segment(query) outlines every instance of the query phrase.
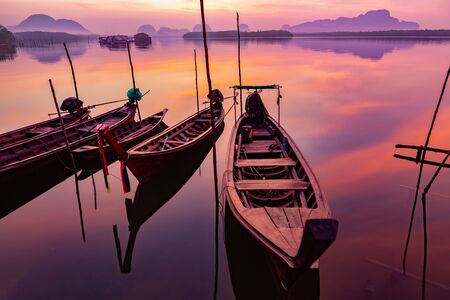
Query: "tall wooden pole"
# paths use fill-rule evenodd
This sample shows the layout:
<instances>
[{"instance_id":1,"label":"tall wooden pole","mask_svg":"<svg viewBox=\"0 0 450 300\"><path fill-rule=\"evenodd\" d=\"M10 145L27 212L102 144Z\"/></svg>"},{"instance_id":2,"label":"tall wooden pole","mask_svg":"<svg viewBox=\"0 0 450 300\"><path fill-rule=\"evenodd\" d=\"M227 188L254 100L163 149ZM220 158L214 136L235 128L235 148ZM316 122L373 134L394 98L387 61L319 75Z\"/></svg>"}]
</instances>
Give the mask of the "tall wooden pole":
<instances>
[{"instance_id":1,"label":"tall wooden pole","mask_svg":"<svg viewBox=\"0 0 450 300\"><path fill-rule=\"evenodd\" d=\"M219 214L219 196L218 187L217 164L217 158L215 140L215 122L214 118L213 103L211 98L210 101L210 105L211 123L212 131L213 153L214 182L215 190L215 250L215 271L214 294L214 300L217 296L218 274L219 261L218 254L218 248ZM212 90L212 86L210 73L209 58L207 41L206 30L206 26L203 0L200 0L201 16L202 21L203 37L206 70L208 86L209 94L210 94Z\"/></svg>"},{"instance_id":2,"label":"tall wooden pole","mask_svg":"<svg viewBox=\"0 0 450 300\"><path fill-rule=\"evenodd\" d=\"M71 68L72 75L73 81L76 97L78 100L79 98L79 96L78 92L76 79L74 70L72 62L68 49L66 45L66 43L63 43L68 60Z\"/></svg>"},{"instance_id":3,"label":"tall wooden pole","mask_svg":"<svg viewBox=\"0 0 450 300\"><path fill-rule=\"evenodd\" d=\"M136 87L135 83L134 70L131 55L130 51L129 42L127 42L127 46L129 61L131 69L132 80L133 86L133 91L135 91ZM140 121L142 120L141 117L138 101L137 99L136 101L136 105L138 113L138 116Z\"/></svg>"},{"instance_id":4,"label":"tall wooden pole","mask_svg":"<svg viewBox=\"0 0 450 300\"><path fill-rule=\"evenodd\" d=\"M419 171L418 177L416 185L415 195L410 221L407 238L405 245L403 256L403 265L402 263L403 270L403 274L407 273L406 272L406 261L412 229L415 213L416 206L418 198L421 180L426 152L435 122L441 103L446 87L450 73L450 68L449 68L445 79L437 105L435 109L430 127L427 136L424 146L424 148L420 162Z\"/></svg>"},{"instance_id":5,"label":"tall wooden pole","mask_svg":"<svg viewBox=\"0 0 450 300\"><path fill-rule=\"evenodd\" d=\"M195 76L196 92L197 108L197 112L199 112L200 105L199 104L199 99L198 82L198 74L196 53L196 49L194 49L194 54L195 72Z\"/></svg>"},{"instance_id":6,"label":"tall wooden pole","mask_svg":"<svg viewBox=\"0 0 450 300\"><path fill-rule=\"evenodd\" d=\"M236 16L237 14L237 25L238 43L238 62L239 80L239 85L242 86L241 66L241 46L240 31L240 27L239 14L237 11ZM242 95L242 90L240 90L240 112L241 116L243 112Z\"/></svg>"},{"instance_id":7,"label":"tall wooden pole","mask_svg":"<svg viewBox=\"0 0 450 300\"><path fill-rule=\"evenodd\" d=\"M68 151L72 166L74 174L76 187L76 191L78 203L80 218L81 228L82 232L82 236L84 243L86 240L84 226L83 216L80 197L79 190L78 180L76 175L77 169L73 155L70 146L68 138L66 133L64 124L59 107L56 96L55 92L51 79L49 79L49 82L54 102L60 121L63 134L65 139L65 143Z\"/></svg>"},{"instance_id":8,"label":"tall wooden pole","mask_svg":"<svg viewBox=\"0 0 450 300\"><path fill-rule=\"evenodd\" d=\"M277 98L278 114L278 125L280 125L280 119L281 99L280 88L278 87L277 91L278 93Z\"/></svg>"}]
</instances>

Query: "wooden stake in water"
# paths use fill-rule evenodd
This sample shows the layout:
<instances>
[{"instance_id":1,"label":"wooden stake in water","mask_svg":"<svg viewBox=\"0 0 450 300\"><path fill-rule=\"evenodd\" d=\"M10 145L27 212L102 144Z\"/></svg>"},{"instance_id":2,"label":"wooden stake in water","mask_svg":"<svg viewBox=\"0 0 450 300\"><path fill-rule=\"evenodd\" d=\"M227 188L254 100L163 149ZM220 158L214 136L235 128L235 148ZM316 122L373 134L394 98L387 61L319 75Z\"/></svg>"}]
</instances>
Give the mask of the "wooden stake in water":
<instances>
[{"instance_id":1,"label":"wooden stake in water","mask_svg":"<svg viewBox=\"0 0 450 300\"><path fill-rule=\"evenodd\" d=\"M242 86L241 66L241 47L240 28L239 14L238 12L236 13L237 17L237 22L238 46L238 63L239 81L239 85ZM242 96L242 91L241 89L240 96L240 113L242 116L243 111Z\"/></svg>"},{"instance_id":2,"label":"wooden stake in water","mask_svg":"<svg viewBox=\"0 0 450 300\"><path fill-rule=\"evenodd\" d=\"M277 98L278 114L278 125L280 125L280 117L281 101L281 96L280 89L278 86L277 93L278 91Z\"/></svg>"},{"instance_id":3,"label":"wooden stake in water","mask_svg":"<svg viewBox=\"0 0 450 300\"><path fill-rule=\"evenodd\" d=\"M136 89L134 73L134 70L131 55L130 51L129 42L127 42L127 46L129 61L131 69L132 80L133 86L133 92ZM142 121L138 102L138 100L136 100L136 101L136 105L138 113L139 121Z\"/></svg>"},{"instance_id":4,"label":"wooden stake in water","mask_svg":"<svg viewBox=\"0 0 450 300\"><path fill-rule=\"evenodd\" d=\"M199 107L200 109L199 103L199 99L198 82L198 77L197 62L196 53L196 49L194 49L194 54L195 72L195 76L196 92L197 108L197 112L199 112Z\"/></svg>"},{"instance_id":5,"label":"wooden stake in water","mask_svg":"<svg viewBox=\"0 0 450 300\"><path fill-rule=\"evenodd\" d=\"M76 79L74 70L71 58L67 47L66 43L63 43L68 60L71 68L72 75L74 86L76 97L79 101L79 96L78 92Z\"/></svg>"},{"instance_id":6,"label":"wooden stake in water","mask_svg":"<svg viewBox=\"0 0 450 300\"><path fill-rule=\"evenodd\" d=\"M64 124L59 107L56 96L55 92L51 79L49 79L49 82L54 102L60 121L63 134L65 139L65 143L68 151L72 166L73 169L76 187L76 191L78 203L80 218L83 242L86 242L84 226L83 216L80 197L79 190L78 180L76 175L77 169L73 155L70 146L68 138L66 133Z\"/></svg>"},{"instance_id":7,"label":"wooden stake in water","mask_svg":"<svg viewBox=\"0 0 450 300\"><path fill-rule=\"evenodd\" d=\"M215 141L215 124L213 107L213 103L210 98L210 104L211 124L212 130L213 152L214 183L215 189L215 201L216 199L215 208L215 271L214 294L214 300L217 296L218 272L219 263L218 258L218 250L219 212L219 196L218 187L217 164L217 157ZM212 90L212 86L210 73L209 58L207 41L206 32L206 25L203 0L200 0L201 16L202 22L203 38L205 58L206 72L207 77L209 94L210 94Z\"/></svg>"},{"instance_id":8,"label":"wooden stake in water","mask_svg":"<svg viewBox=\"0 0 450 300\"><path fill-rule=\"evenodd\" d=\"M406 273L406 262L409 245L415 215L415 211L418 198L421 181L426 153L426 149L427 149L432 132L437 116L441 103L446 87L450 73L450 68L449 68L445 79L437 105L434 112L431 124L429 129L420 161L418 178L417 180L415 194L408 232L407 239L405 245L403 256L403 262L402 266L403 268L403 273Z\"/></svg>"}]
</instances>

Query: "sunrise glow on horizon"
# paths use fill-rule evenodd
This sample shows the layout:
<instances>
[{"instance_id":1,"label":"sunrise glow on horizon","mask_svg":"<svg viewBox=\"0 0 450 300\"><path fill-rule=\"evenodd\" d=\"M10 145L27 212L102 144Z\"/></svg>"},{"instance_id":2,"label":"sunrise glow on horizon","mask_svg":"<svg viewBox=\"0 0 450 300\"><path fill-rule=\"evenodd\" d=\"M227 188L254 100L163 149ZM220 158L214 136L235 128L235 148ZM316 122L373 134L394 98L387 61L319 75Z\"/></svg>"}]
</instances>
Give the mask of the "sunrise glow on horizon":
<instances>
[{"instance_id":1,"label":"sunrise glow on horizon","mask_svg":"<svg viewBox=\"0 0 450 300\"><path fill-rule=\"evenodd\" d=\"M207 11L207 21L214 30L222 30L233 29L235 25L235 12L239 11L242 16L242 22L248 24L252 30L265 29L278 29L284 24L293 25L318 19L334 19L340 17L355 17L370 10L383 9L389 10L392 16L401 20L418 22L422 29L441 29L450 28L450 2L446 0L433 0L432 3L420 0L386 0L376 1L372 0L356 1L313 0L299 1L289 0L281 2L270 0L265 1L249 0L239 1L233 0L223 1L205 1L205 7ZM157 28L164 26L175 28L186 28L191 30L194 25L200 22L199 7L198 1L188 0L136 0L132 1L116 0L66 0L54 1L46 0L40 1L38 6L34 1L26 0L3 0L0 5L0 24L9 26L17 24L30 15L40 13L49 15L57 19L65 18L79 22L88 29L95 33L133 33L140 25L150 24Z\"/></svg>"}]
</instances>

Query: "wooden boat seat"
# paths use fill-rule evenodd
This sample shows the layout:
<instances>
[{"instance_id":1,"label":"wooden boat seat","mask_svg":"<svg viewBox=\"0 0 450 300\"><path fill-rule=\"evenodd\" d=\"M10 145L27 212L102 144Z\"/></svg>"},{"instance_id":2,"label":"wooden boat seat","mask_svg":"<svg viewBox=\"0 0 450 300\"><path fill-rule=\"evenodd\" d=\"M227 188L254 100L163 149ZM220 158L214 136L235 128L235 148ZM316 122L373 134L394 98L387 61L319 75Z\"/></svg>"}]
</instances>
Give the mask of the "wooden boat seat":
<instances>
[{"instance_id":1,"label":"wooden boat seat","mask_svg":"<svg viewBox=\"0 0 450 300\"><path fill-rule=\"evenodd\" d=\"M265 128L253 128L252 131L254 137L270 137L272 134Z\"/></svg>"},{"instance_id":2,"label":"wooden boat seat","mask_svg":"<svg viewBox=\"0 0 450 300\"><path fill-rule=\"evenodd\" d=\"M270 147L275 147L271 145L277 145L276 141L272 140L254 140L252 143L246 144L241 145L241 152L250 153L279 153L283 151L279 149L270 149Z\"/></svg>"},{"instance_id":3,"label":"wooden boat seat","mask_svg":"<svg viewBox=\"0 0 450 300\"><path fill-rule=\"evenodd\" d=\"M298 179L270 179L265 180L241 180L234 183L237 189L242 191L247 190L303 190L308 189L309 183Z\"/></svg>"},{"instance_id":4,"label":"wooden boat seat","mask_svg":"<svg viewBox=\"0 0 450 300\"><path fill-rule=\"evenodd\" d=\"M241 159L237 160L237 166L240 167L263 167L282 166L295 166L296 164L292 159L288 158L272 158L270 159Z\"/></svg>"}]
</instances>

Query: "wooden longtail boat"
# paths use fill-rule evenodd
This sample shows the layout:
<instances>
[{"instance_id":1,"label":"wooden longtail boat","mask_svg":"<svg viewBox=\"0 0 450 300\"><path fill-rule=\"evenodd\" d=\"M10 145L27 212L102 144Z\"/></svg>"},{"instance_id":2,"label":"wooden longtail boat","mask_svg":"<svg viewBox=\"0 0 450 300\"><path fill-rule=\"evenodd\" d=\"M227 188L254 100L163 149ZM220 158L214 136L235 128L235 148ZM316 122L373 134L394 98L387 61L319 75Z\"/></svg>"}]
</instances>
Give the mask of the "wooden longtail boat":
<instances>
[{"instance_id":1,"label":"wooden longtail boat","mask_svg":"<svg viewBox=\"0 0 450 300\"><path fill-rule=\"evenodd\" d=\"M155 114L138 122L130 123L124 126L115 128L111 132L114 138L115 138L122 148L126 150L148 138L157 134L169 127L163 122L167 109L163 109L162 111ZM72 151L76 162L77 167L90 168L96 169L100 166L101 167L98 143L96 139L88 144L82 146ZM110 145L106 144L104 147L104 151L108 162L118 158Z\"/></svg>"},{"instance_id":2,"label":"wooden longtail boat","mask_svg":"<svg viewBox=\"0 0 450 300\"><path fill-rule=\"evenodd\" d=\"M126 165L140 182L146 182L153 178L162 170L168 168L175 168L179 162L190 158L197 149L202 147L206 144L212 144L212 139L216 140L220 135L223 130L225 114L221 103L216 103L214 110L214 117L216 129L213 136L211 124L210 108L207 108L187 118L174 126L169 128L157 135L148 139L132 148L125 153L122 149L115 149L118 154L124 156L119 158L126 161ZM108 141L111 145L115 142Z\"/></svg>"},{"instance_id":3,"label":"wooden longtail boat","mask_svg":"<svg viewBox=\"0 0 450 300\"><path fill-rule=\"evenodd\" d=\"M247 97L246 113L239 118L233 129L229 145L225 176L225 195L232 214L251 235L268 250L276 266L280 281L286 289L295 282L297 276L312 266L318 267L318 259L336 238L338 222L330 217L330 209L312 170L292 138L288 134L267 112L257 92ZM259 98L256 104L249 102L250 96ZM251 110L259 107L259 111Z\"/></svg>"},{"instance_id":4,"label":"wooden longtail boat","mask_svg":"<svg viewBox=\"0 0 450 300\"><path fill-rule=\"evenodd\" d=\"M22 142L35 137L41 137L52 132L61 130L61 124L59 118L55 118L28 126L1 134L0 135L0 149ZM67 114L62 117L64 122L65 126L70 126L81 122L87 119L89 115L90 111L87 109L80 109L77 113L73 113Z\"/></svg>"},{"instance_id":5,"label":"wooden longtail boat","mask_svg":"<svg viewBox=\"0 0 450 300\"><path fill-rule=\"evenodd\" d=\"M52 133L41 138L37 137L0 150L0 183L2 187L7 187L9 183L18 181L25 176L35 173L36 178L42 172L47 172L46 166L50 165L55 161L59 161L62 168L68 169L72 168L69 157L69 154L65 142L63 131L56 131ZM108 125L112 129L125 125L133 121L136 110L136 106L132 104L127 104L123 106L81 123L66 128L66 132L71 148L75 149L96 139L97 135L97 128L103 124Z\"/></svg>"}]
</instances>

